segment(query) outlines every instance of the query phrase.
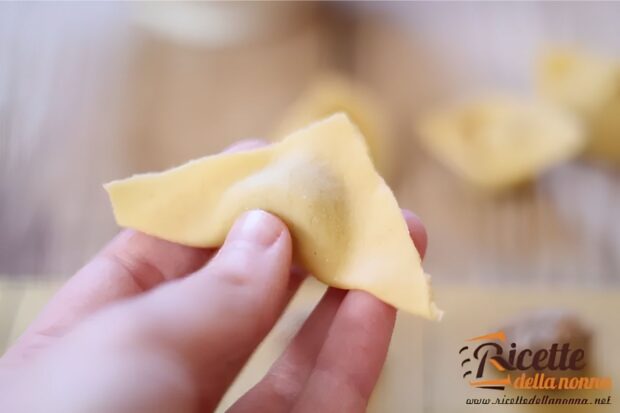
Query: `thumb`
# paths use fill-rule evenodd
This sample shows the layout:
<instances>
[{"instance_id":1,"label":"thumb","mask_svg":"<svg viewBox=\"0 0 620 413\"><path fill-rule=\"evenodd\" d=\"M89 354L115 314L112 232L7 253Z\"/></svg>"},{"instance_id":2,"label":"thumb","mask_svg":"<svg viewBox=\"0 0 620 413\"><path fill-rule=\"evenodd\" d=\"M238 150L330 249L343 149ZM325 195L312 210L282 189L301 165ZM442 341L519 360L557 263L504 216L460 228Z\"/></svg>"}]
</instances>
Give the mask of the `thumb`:
<instances>
[{"instance_id":1,"label":"thumb","mask_svg":"<svg viewBox=\"0 0 620 413\"><path fill-rule=\"evenodd\" d=\"M209 264L187 277L167 284L141 297L127 302L101 315L89 328L95 335L104 332L108 336L120 337L124 348L136 349L138 353L164 354L179 362L197 383L201 409L211 409L215 407L225 391L248 358L276 322L288 299L287 290L291 260L291 237L286 227L276 216L257 210L246 213L234 225L221 249Z\"/></svg>"}]
</instances>

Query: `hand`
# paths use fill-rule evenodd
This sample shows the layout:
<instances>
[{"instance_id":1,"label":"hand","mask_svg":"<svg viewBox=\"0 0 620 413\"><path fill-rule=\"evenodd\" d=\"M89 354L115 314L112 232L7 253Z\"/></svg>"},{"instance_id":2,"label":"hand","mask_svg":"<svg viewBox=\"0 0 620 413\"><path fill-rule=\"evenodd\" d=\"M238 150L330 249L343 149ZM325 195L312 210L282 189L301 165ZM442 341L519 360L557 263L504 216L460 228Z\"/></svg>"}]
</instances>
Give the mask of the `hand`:
<instances>
[{"instance_id":1,"label":"hand","mask_svg":"<svg viewBox=\"0 0 620 413\"><path fill-rule=\"evenodd\" d=\"M224 393L256 347L270 330L304 278L304 273L291 267L291 237L286 227L278 218L263 211L250 211L237 220L219 251L181 246L130 230L123 231L59 291L37 319L0 361L0 412L128 412L206 412L214 410ZM231 407L230 412L364 412L384 361L395 319L395 309L364 292L339 290L330 288L284 352L261 381ZM421 223L411 212L404 213L414 243L423 256L426 246L426 233Z\"/></svg>"}]
</instances>

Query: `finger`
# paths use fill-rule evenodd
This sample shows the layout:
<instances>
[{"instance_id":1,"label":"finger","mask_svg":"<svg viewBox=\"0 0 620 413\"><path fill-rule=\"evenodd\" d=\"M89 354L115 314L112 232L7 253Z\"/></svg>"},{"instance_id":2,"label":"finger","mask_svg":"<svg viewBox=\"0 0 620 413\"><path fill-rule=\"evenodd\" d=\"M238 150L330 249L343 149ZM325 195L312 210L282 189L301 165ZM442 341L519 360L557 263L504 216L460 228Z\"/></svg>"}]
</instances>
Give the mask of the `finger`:
<instances>
[{"instance_id":1,"label":"finger","mask_svg":"<svg viewBox=\"0 0 620 413\"><path fill-rule=\"evenodd\" d=\"M300 330L293 339L282 356L277 360L264 378L229 409L229 413L252 413L258 411L268 411L272 413L289 412L302 390L315 364L316 357L319 353L327 335L330 326L347 291L333 288L329 288Z\"/></svg>"},{"instance_id":2,"label":"finger","mask_svg":"<svg viewBox=\"0 0 620 413\"><path fill-rule=\"evenodd\" d=\"M109 303L144 292L163 282L183 276L194 271L204 265L213 254L213 250L194 248L173 243L132 230L124 230L115 237L98 255L75 274L50 301L43 311L5 355L4 359L13 358L22 358L48 344L52 340L61 336L81 320ZM237 142L224 152L234 152L256 148L267 145L265 141L255 139ZM291 291L296 287L292 284Z\"/></svg>"},{"instance_id":3,"label":"finger","mask_svg":"<svg viewBox=\"0 0 620 413\"><path fill-rule=\"evenodd\" d=\"M131 230L124 230L115 237L100 253L73 276L52 299L37 318L7 353L6 357L25 357L63 335L86 316L114 301L144 292L165 281L173 279L189 273L201 267L213 253L209 250L187 247L172 243Z\"/></svg>"},{"instance_id":4,"label":"finger","mask_svg":"<svg viewBox=\"0 0 620 413\"><path fill-rule=\"evenodd\" d=\"M402 209L402 212L408 227L409 233L413 241L415 246L419 253L421 258L424 258L426 252L428 239L427 232L425 227L420 219L416 214L411 211L407 209Z\"/></svg>"},{"instance_id":5,"label":"finger","mask_svg":"<svg viewBox=\"0 0 620 413\"><path fill-rule=\"evenodd\" d=\"M326 413L335 412L365 412L368 401L384 364L395 321L396 310L366 292L358 291L350 291L342 303L333 321L324 344L319 354L314 368L292 411L299 413L322 411Z\"/></svg>"},{"instance_id":6,"label":"finger","mask_svg":"<svg viewBox=\"0 0 620 413\"><path fill-rule=\"evenodd\" d=\"M317 358L333 319L345 292L330 288L282 355L274 364L266 376L231 407L230 413L242 413L266 410L274 412L287 412L291 410L302 390L315 365ZM410 211L403 209L403 215L407 223L411 237L422 258L427 244L426 232L423 225L417 216Z\"/></svg>"},{"instance_id":7,"label":"finger","mask_svg":"<svg viewBox=\"0 0 620 413\"><path fill-rule=\"evenodd\" d=\"M103 322L106 326L97 325L97 331L113 331L113 335L131 343L141 352L155 351L160 354L168 355L183 366L202 385L200 411L213 409L230 383L256 347L272 327L282 311L289 296L289 275L291 260L291 238L284 224L277 218L263 211L252 211L245 214L236 222L219 252L208 265L188 277L161 287L149 294L119 306L109 312Z\"/></svg>"},{"instance_id":8,"label":"finger","mask_svg":"<svg viewBox=\"0 0 620 413\"><path fill-rule=\"evenodd\" d=\"M290 412L295 406L302 411L349 412L363 411L377 379L386 356L395 317L395 310L367 293L359 291L344 291L330 288L284 353L276 362L265 377L229 409L229 413L248 413L257 411ZM322 393L326 389L315 389L320 383L325 370L330 383L344 381L333 392L323 398L310 397L310 392ZM340 360L333 366L327 366L336 359ZM340 399L338 404L329 398ZM333 404L333 410L327 409Z\"/></svg>"}]
</instances>

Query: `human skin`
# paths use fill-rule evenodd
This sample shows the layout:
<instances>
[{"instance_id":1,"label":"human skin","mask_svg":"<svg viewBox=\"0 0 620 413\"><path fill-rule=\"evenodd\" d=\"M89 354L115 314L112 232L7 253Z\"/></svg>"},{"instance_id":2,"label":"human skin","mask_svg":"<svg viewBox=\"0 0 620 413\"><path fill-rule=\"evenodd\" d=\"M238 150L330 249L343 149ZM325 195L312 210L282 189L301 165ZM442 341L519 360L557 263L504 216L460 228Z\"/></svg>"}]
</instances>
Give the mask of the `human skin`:
<instances>
[{"instance_id":1,"label":"human skin","mask_svg":"<svg viewBox=\"0 0 620 413\"><path fill-rule=\"evenodd\" d=\"M66 283L27 330L0 360L0 412L128 412L209 412L214 410L225 392L257 346L273 326L305 277L304 271L293 264L291 236L283 222L267 212L255 210L238 217L220 250L193 248L172 243L131 230L124 230ZM367 293L329 288L297 334L263 379L232 406L229 412L363 412L382 368L394 325L396 310ZM413 242L423 257L426 248L426 232L419 219L409 211L403 211ZM249 149L262 144L253 141L236 144L230 151Z\"/></svg>"}]
</instances>

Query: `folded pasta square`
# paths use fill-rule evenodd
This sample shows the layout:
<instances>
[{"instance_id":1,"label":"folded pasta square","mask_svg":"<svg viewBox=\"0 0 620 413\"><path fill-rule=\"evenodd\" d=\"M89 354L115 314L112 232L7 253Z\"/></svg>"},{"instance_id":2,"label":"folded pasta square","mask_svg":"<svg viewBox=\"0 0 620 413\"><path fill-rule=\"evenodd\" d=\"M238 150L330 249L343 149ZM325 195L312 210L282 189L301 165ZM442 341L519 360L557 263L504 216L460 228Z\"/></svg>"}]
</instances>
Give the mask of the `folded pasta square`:
<instances>
[{"instance_id":1,"label":"folded pasta square","mask_svg":"<svg viewBox=\"0 0 620 413\"><path fill-rule=\"evenodd\" d=\"M422 144L439 160L454 172L480 188L496 192L527 181L549 168L579 155L585 144L581 122L573 115L550 103L540 100L498 95L459 103L430 113L416 126Z\"/></svg>"},{"instance_id":2,"label":"folded pasta square","mask_svg":"<svg viewBox=\"0 0 620 413\"><path fill-rule=\"evenodd\" d=\"M344 114L337 114L290 135L281 141L266 147L235 153L223 153L198 159L161 173L142 174L106 184L117 223L174 242L197 247L216 247L222 244L235 219L246 210L263 209L280 217L287 225L291 233L296 257L307 270L322 282L338 288L363 290L400 309L432 319L438 319L441 314L432 301L429 279L421 267L421 260L409 237L408 230L394 195L374 168L362 136Z\"/></svg>"}]
</instances>

